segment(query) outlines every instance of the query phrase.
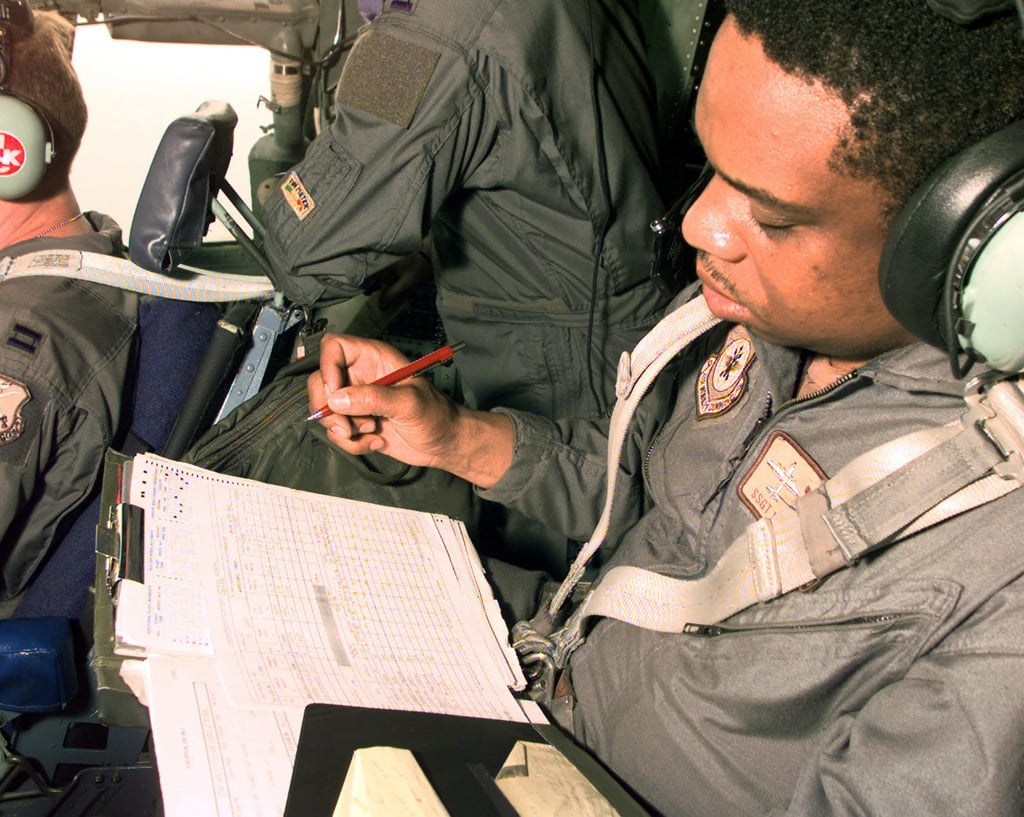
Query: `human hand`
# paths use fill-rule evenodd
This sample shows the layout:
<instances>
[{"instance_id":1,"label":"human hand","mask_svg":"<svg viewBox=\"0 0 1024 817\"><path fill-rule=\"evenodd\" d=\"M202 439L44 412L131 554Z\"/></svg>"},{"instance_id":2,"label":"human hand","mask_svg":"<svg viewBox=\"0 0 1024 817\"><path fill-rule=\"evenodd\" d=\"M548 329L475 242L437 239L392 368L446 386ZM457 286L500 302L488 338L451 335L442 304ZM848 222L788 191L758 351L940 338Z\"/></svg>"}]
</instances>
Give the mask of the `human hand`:
<instances>
[{"instance_id":1,"label":"human hand","mask_svg":"<svg viewBox=\"0 0 1024 817\"><path fill-rule=\"evenodd\" d=\"M512 441L511 423L506 416L469 410L450 401L422 378L410 378L390 386L371 385L378 379L405 365L408 360L392 347L379 341L329 333L322 338L320 346L320 370L310 375L307 384L311 407L315 410L327 405L333 413L319 421L327 428L330 441L349 453L360 454L377 451L409 464L442 468L485 488L495 483L511 461Z\"/></svg>"}]
</instances>

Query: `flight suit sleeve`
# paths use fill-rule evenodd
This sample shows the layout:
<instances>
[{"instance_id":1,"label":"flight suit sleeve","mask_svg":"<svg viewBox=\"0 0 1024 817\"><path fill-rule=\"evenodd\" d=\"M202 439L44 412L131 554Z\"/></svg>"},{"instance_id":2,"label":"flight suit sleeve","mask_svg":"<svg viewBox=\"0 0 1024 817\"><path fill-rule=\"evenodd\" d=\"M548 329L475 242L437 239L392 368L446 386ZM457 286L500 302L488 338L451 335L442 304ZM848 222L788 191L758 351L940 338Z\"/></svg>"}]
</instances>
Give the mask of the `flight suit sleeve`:
<instances>
[{"instance_id":1,"label":"flight suit sleeve","mask_svg":"<svg viewBox=\"0 0 1024 817\"><path fill-rule=\"evenodd\" d=\"M533 414L497 408L512 419L515 437L513 464L499 482L489 489L477 492L485 499L506 505L573 539L584 541L590 537L600 517L605 502L607 463L607 421L551 421ZM624 527L638 517L640 505L636 445L627 441L620 465L613 528Z\"/></svg>"},{"instance_id":2,"label":"flight suit sleeve","mask_svg":"<svg viewBox=\"0 0 1024 817\"><path fill-rule=\"evenodd\" d=\"M294 301L309 304L327 295L346 297L356 294L373 273L420 248L434 216L447 196L484 160L495 145L493 112L483 102L485 84L478 66L472 66L473 55L392 25L370 27L354 45L338 84L335 122L312 143L305 157L271 193L265 205L266 247L279 287Z\"/></svg>"}]
</instances>

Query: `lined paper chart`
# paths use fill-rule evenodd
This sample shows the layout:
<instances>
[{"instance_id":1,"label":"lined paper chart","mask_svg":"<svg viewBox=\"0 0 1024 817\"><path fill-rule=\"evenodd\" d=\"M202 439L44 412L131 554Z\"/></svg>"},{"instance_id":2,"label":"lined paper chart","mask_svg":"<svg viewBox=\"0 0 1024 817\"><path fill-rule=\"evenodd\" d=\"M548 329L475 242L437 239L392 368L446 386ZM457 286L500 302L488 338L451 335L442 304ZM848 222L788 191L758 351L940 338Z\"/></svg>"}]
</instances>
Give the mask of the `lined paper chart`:
<instances>
[{"instance_id":1,"label":"lined paper chart","mask_svg":"<svg viewBox=\"0 0 1024 817\"><path fill-rule=\"evenodd\" d=\"M208 655L212 652L203 604L201 579L206 561L201 536L191 514L185 512L194 475L191 469L169 462L140 458L132 464L129 491L130 503L144 510L144 585L124 580L119 584L118 614L114 622L118 649L132 655L138 647L151 654Z\"/></svg>"},{"instance_id":2,"label":"lined paper chart","mask_svg":"<svg viewBox=\"0 0 1024 817\"><path fill-rule=\"evenodd\" d=\"M495 631L496 604L482 593L487 589L462 524L446 517L296 491L191 469L187 480L174 485L185 512L178 516L203 556L203 600L218 673L235 706L281 708L315 702L432 712L522 721L526 719L509 688L523 685L506 633ZM191 467L170 463L178 472ZM157 457L150 467L164 467Z\"/></svg>"}]
</instances>

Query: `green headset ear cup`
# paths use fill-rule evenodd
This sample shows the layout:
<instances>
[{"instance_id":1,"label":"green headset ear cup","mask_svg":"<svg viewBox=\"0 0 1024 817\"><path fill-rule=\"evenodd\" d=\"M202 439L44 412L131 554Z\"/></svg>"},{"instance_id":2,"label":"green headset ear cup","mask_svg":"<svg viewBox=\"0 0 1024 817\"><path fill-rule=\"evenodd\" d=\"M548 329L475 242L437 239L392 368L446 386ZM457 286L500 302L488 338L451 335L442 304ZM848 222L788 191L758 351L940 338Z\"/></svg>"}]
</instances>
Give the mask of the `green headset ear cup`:
<instances>
[{"instance_id":1,"label":"green headset ear cup","mask_svg":"<svg viewBox=\"0 0 1024 817\"><path fill-rule=\"evenodd\" d=\"M962 290L960 312L969 330L969 338L958 337L961 348L971 348L977 358L985 361L990 368L1005 372L1019 372L1024 370L1024 212L1015 212L1004 220L972 260L968 280Z\"/></svg>"},{"instance_id":2,"label":"green headset ear cup","mask_svg":"<svg viewBox=\"0 0 1024 817\"><path fill-rule=\"evenodd\" d=\"M1024 168L1024 119L982 139L942 165L911 197L895 220L883 251L879 271L879 280L884 303L896 319L915 336L943 349L947 348L944 296L946 282L954 257L979 208L1009 179Z\"/></svg>"},{"instance_id":3,"label":"green headset ear cup","mask_svg":"<svg viewBox=\"0 0 1024 817\"><path fill-rule=\"evenodd\" d=\"M52 157L52 147L49 129L35 110L22 100L8 94L0 94L0 200L11 200L20 198L28 194L39 184Z\"/></svg>"}]
</instances>

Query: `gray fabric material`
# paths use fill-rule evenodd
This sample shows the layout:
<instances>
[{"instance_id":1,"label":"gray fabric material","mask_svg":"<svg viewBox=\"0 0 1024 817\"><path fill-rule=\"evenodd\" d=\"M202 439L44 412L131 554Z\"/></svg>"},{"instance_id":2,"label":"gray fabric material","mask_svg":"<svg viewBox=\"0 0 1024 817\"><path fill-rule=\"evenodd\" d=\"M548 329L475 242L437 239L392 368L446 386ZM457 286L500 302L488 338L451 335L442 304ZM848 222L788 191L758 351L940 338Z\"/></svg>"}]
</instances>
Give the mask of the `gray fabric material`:
<instances>
[{"instance_id":1,"label":"gray fabric material","mask_svg":"<svg viewBox=\"0 0 1024 817\"><path fill-rule=\"evenodd\" d=\"M118 289L64 278L37 277L0 282L0 376L26 384L32 396L24 407L25 431L0 448L0 595L4 599L21 591L61 531L62 522L89 496L98 476L106 447L114 443L122 425L123 395L134 353L139 296ZM74 249L114 254L122 251L121 231L110 218L91 212L88 217L96 232L75 238L46 238L23 242L1 250L0 256L18 255L48 248ZM8 342L13 335L30 343L17 343Z\"/></svg>"},{"instance_id":2,"label":"gray fabric material","mask_svg":"<svg viewBox=\"0 0 1024 817\"><path fill-rule=\"evenodd\" d=\"M599 620L570 662L577 736L662 815L1021 814L1024 796L1019 784L1024 766L1024 550L1018 537L1024 494L1019 491L907 539L831 576L813 592L795 593L741 612L703 634L658 634L610 620ZM694 384L699 365L724 342L723 326L683 354L675 371L666 370L641 408L620 477L623 491L613 531L611 563L633 564L675 576L700 575L753 518L737 488L775 431L785 431L830 476L859 453L920 427L947 423L964 410L944 354L923 344L899 349L873 360L844 385L811 400L791 401L800 366L797 353L758 342L747 393L732 410L712 419L695 421ZM537 514L577 536L597 519L604 478L592 479L603 458L600 426L552 422L513 414L518 442L512 469L498 485L481 495ZM771 394L772 417L756 426Z\"/></svg>"},{"instance_id":3,"label":"gray fabric material","mask_svg":"<svg viewBox=\"0 0 1024 817\"><path fill-rule=\"evenodd\" d=\"M299 302L355 293L375 271L420 248L425 232L432 238L439 309L449 338L468 344L455 361L470 403L482 407L505 405L551 416L592 416L611 407L615 362L660 316L665 300L648 279L650 236L647 225L664 207L655 185L657 165L653 90L632 3L551 3L544 0L419 0L410 11L388 7L368 29L438 56L407 128L358 107L339 104L335 124L315 141L296 170L317 206L300 221L275 188L265 205L268 253L284 292ZM610 210L601 194L598 140L607 154L611 218L598 279L592 362L588 363L587 337L596 230ZM591 103L588 9L592 17L599 78L600 137ZM590 367L602 396L598 406L591 397L587 373ZM387 61L380 61L379 83L393 81ZM344 73L338 88L341 100L353 96ZM367 67L352 72L365 81Z\"/></svg>"}]
</instances>

